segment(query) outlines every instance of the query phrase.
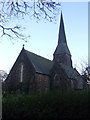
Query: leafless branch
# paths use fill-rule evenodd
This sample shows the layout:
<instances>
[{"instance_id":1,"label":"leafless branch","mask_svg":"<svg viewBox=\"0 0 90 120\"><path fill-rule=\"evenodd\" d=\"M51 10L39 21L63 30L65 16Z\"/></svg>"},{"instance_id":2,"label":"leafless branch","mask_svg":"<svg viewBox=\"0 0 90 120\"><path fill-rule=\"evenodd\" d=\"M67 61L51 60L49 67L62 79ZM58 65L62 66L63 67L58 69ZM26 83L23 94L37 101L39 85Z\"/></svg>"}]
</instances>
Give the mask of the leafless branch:
<instances>
[{"instance_id":1,"label":"leafless branch","mask_svg":"<svg viewBox=\"0 0 90 120\"><path fill-rule=\"evenodd\" d=\"M0 1L0 24L1 24L0 27L2 30L2 34L1 36L7 35L8 37L12 38L14 37L10 34L6 32L9 31L11 31L11 33L14 33L16 37L24 39L23 38L24 36L22 34L18 33L18 29L20 29L19 27L15 27L17 26L10 28L12 27L6 27L3 25L1 23L5 23L5 24L9 22L10 20L14 19L14 17L18 18L22 18L21 19L28 15L28 16L36 18L36 20L38 20L42 19L42 18L51 22L54 20L55 20L56 16L59 12L60 8L60 3L52 2L52 0L48 1L41 0L35 1L37 0L32 0L32 2L26 2L23 0L9 0L6 2L2 1L1 3Z\"/></svg>"},{"instance_id":2,"label":"leafless branch","mask_svg":"<svg viewBox=\"0 0 90 120\"><path fill-rule=\"evenodd\" d=\"M2 35L1 35L1 38L2 36L8 36L10 39L14 39L15 36L20 39L25 40L27 38L24 35L20 34L17 30L19 30L20 28L19 26L16 26L12 28L9 28L9 27L4 27L4 26L0 25L1 28L2 28ZM12 33L10 34L10 33ZM14 34L12 35L12 34ZM14 35L14 36L13 36ZM28 37L29 37L29 36Z\"/></svg>"}]
</instances>

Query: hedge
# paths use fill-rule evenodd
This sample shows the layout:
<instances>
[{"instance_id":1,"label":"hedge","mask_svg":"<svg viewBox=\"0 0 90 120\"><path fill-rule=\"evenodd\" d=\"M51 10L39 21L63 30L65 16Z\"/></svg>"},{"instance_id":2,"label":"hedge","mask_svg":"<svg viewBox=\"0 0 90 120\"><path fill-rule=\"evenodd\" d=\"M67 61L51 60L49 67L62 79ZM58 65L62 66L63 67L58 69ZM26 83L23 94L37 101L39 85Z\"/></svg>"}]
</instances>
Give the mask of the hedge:
<instances>
[{"instance_id":1,"label":"hedge","mask_svg":"<svg viewBox=\"0 0 90 120\"><path fill-rule=\"evenodd\" d=\"M59 91L55 91L53 92L49 92L45 94L41 94L25 95L8 95L2 99L3 103L2 104L3 107L2 112L2 120L37 120L47 120L51 119L56 120L82 120L80 119L88 120L89 116L88 115L89 105L90 97L89 92L81 91L65 91L61 92Z\"/></svg>"}]
</instances>

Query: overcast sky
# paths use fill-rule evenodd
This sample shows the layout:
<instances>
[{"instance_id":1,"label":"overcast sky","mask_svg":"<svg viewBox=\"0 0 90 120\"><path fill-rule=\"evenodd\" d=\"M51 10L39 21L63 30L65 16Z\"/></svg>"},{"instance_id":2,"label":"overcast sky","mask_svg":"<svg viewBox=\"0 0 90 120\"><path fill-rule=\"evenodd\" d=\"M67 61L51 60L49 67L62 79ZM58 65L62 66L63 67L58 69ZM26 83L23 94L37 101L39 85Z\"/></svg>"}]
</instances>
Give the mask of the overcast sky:
<instances>
[{"instance_id":1,"label":"overcast sky","mask_svg":"<svg viewBox=\"0 0 90 120\"><path fill-rule=\"evenodd\" d=\"M56 23L45 22L42 20L38 23L34 20L29 19L28 17L24 19L26 20L19 21L19 22L26 27L25 31L23 32L30 35L30 39L29 37L27 44L23 41L17 42L13 41L13 43L7 38L2 38L0 41L0 70L5 70L8 72L11 68L19 54L22 48L23 44L25 44L25 49L32 52L47 58L51 60L53 59L53 54L57 45L58 41L58 36L60 20L60 14L57 18L57 19ZM63 2L61 7L63 15L65 29L68 46L70 50L72 55L73 65L75 68L76 66L78 70L80 67L80 63L87 60L88 56L88 3L86 2L67 2ZM18 20L16 20L12 22L13 24Z\"/></svg>"}]
</instances>

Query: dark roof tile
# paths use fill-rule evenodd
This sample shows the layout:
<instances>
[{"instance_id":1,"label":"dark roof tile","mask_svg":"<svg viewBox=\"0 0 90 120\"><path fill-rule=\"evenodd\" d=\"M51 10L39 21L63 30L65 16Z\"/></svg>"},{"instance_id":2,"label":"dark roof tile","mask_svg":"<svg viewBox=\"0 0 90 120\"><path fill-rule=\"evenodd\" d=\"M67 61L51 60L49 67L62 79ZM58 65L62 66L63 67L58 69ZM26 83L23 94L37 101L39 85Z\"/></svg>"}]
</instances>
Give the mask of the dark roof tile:
<instances>
[{"instance_id":1,"label":"dark roof tile","mask_svg":"<svg viewBox=\"0 0 90 120\"><path fill-rule=\"evenodd\" d=\"M53 65L53 61L49 60L45 58L35 54L26 50L25 51L25 52L31 62L35 69L37 73L40 73L49 75L49 73Z\"/></svg>"},{"instance_id":2,"label":"dark roof tile","mask_svg":"<svg viewBox=\"0 0 90 120\"><path fill-rule=\"evenodd\" d=\"M79 73L75 68L67 66L61 63L60 64L60 65L63 69L67 75L69 79L70 78L76 80L77 84L77 89L83 89L83 80Z\"/></svg>"}]
</instances>

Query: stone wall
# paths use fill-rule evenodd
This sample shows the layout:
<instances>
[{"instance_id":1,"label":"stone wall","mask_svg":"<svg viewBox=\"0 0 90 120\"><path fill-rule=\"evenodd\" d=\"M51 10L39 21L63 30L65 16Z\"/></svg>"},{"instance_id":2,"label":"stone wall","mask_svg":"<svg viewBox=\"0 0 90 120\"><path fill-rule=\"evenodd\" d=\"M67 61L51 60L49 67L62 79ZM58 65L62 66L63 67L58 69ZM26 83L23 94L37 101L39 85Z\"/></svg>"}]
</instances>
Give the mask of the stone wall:
<instances>
[{"instance_id":1,"label":"stone wall","mask_svg":"<svg viewBox=\"0 0 90 120\"><path fill-rule=\"evenodd\" d=\"M42 74L40 74L36 73L35 76L36 90L36 92L42 93L43 92L47 92L49 90L50 86L50 80L49 76Z\"/></svg>"},{"instance_id":2,"label":"stone wall","mask_svg":"<svg viewBox=\"0 0 90 120\"><path fill-rule=\"evenodd\" d=\"M56 90L66 90L71 88L71 84L70 81L65 73L58 63L55 63L51 71L51 80L50 85L51 83L51 89Z\"/></svg>"}]
</instances>

